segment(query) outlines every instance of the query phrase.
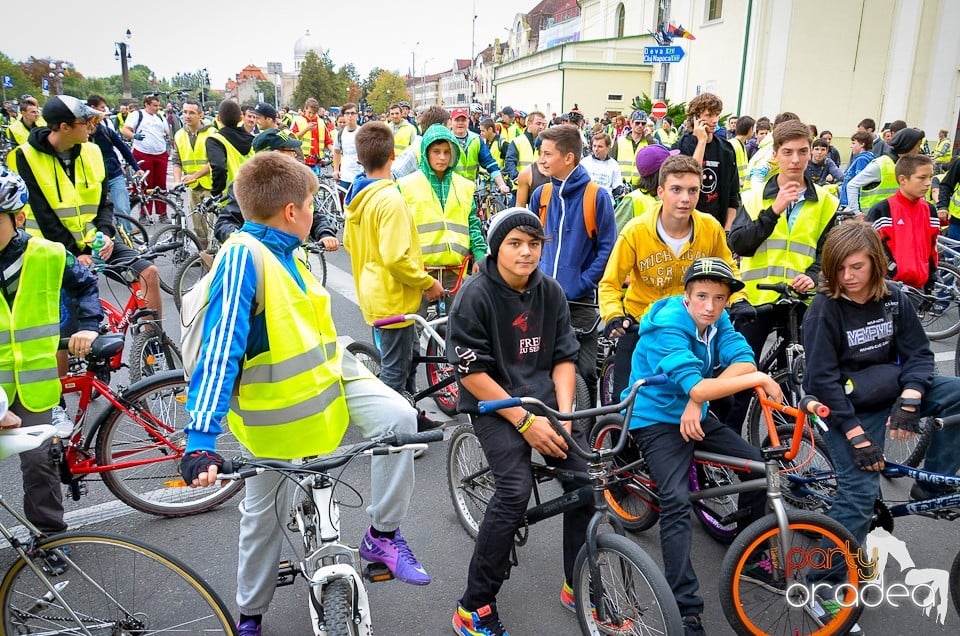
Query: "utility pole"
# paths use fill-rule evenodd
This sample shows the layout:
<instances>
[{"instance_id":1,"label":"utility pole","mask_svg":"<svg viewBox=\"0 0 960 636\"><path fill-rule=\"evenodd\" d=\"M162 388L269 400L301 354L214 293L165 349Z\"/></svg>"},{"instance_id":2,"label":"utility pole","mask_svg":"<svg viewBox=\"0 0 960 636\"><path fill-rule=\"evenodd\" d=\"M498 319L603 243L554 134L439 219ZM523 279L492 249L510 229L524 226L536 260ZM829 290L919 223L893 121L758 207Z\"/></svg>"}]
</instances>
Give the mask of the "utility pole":
<instances>
[{"instance_id":1,"label":"utility pole","mask_svg":"<svg viewBox=\"0 0 960 636\"><path fill-rule=\"evenodd\" d=\"M660 81L655 84L654 97L654 101L661 101L666 99L666 90L669 77L670 64L661 62ZM658 28L663 29L669 25L670 19L671 0L660 0L660 4L662 9L662 24L658 25Z\"/></svg>"},{"instance_id":2,"label":"utility pole","mask_svg":"<svg viewBox=\"0 0 960 636\"><path fill-rule=\"evenodd\" d=\"M469 90L471 107L475 99L475 28L477 18L475 0L474 0L473 5L471 44L470 77L469 80L470 92Z\"/></svg>"}]
</instances>

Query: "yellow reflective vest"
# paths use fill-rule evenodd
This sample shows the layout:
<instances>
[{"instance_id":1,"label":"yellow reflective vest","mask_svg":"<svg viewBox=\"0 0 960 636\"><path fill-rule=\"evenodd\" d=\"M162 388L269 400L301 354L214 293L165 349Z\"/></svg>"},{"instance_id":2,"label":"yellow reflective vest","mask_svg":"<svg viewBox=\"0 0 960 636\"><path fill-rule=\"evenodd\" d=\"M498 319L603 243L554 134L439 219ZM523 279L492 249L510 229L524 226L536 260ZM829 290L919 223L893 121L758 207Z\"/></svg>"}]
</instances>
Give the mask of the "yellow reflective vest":
<instances>
[{"instance_id":1,"label":"yellow reflective vest","mask_svg":"<svg viewBox=\"0 0 960 636\"><path fill-rule=\"evenodd\" d=\"M18 146L26 142L29 135L29 130L20 119L15 119L10 124L7 130L14 143L13 145Z\"/></svg>"},{"instance_id":2,"label":"yellow reflective vest","mask_svg":"<svg viewBox=\"0 0 960 636\"><path fill-rule=\"evenodd\" d=\"M505 157L501 149L502 139L498 134L491 143L488 144L488 148L493 158L497 163L501 171L504 167Z\"/></svg>"},{"instance_id":3,"label":"yellow reflective vest","mask_svg":"<svg viewBox=\"0 0 960 636\"><path fill-rule=\"evenodd\" d=\"M954 190L951 194L948 205L948 209L950 216L960 219L960 183L955 184Z\"/></svg>"},{"instance_id":4,"label":"yellow reflective vest","mask_svg":"<svg viewBox=\"0 0 960 636\"><path fill-rule=\"evenodd\" d=\"M895 172L895 164L892 158L887 155L882 155L874 160L879 166L881 173L881 181L874 187L869 189L865 188L861 188L859 195L859 208L861 212L866 213L875 205L895 194L898 190L898 183Z\"/></svg>"},{"instance_id":5,"label":"yellow reflective vest","mask_svg":"<svg viewBox=\"0 0 960 636\"><path fill-rule=\"evenodd\" d=\"M465 149L460 153L458 162L454 169L456 173L473 182L476 179L479 168L479 154L482 141L475 133L468 132L468 137Z\"/></svg>"},{"instance_id":6,"label":"yellow reflective vest","mask_svg":"<svg viewBox=\"0 0 960 636\"><path fill-rule=\"evenodd\" d=\"M82 249L93 243L97 230L93 223L99 208L103 182L106 172L100 149L94 143L84 142L74 165L74 180L71 182L59 161L55 156L40 151L29 144L24 144L20 148L48 204L65 228L70 232L78 246ZM25 230L33 236L43 237L29 204L24 209L26 216Z\"/></svg>"},{"instance_id":7,"label":"yellow reflective vest","mask_svg":"<svg viewBox=\"0 0 960 636\"><path fill-rule=\"evenodd\" d=\"M209 138L217 140L217 142L224 146L226 155L226 182L224 188L224 192L234 181L240 166L248 159L252 157L254 153L252 146L247 154L243 155L224 137L217 131L210 134Z\"/></svg>"},{"instance_id":8,"label":"yellow reflective vest","mask_svg":"<svg viewBox=\"0 0 960 636\"><path fill-rule=\"evenodd\" d=\"M519 127L512 123L509 125L505 125L501 120L499 135L507 145L512 141L513 141L519 132Z\"/></svg>"},{"instance_id":9,"label":"yellow reflective vest","mask_svg":"<svg viewBox=\"0 0 960 636\"><path fill-rule=\"evenodd\" d=\"M757 249L752 256L742 256L740 271L748 300L755 306L775 302L779 297L776 292L756 289L758 284L772 284L780 282L791 282L798 274L804 274L816 259L817 246L822 234L828 231L838 206L838 200L819 186L815 186L817 200L805 200L793 224L789 229L787 211L780 215L772 233ZM742 203L751 220L756 220L763 209L771 207L775 199L763 199L763 188L755 187L742 194Z\"/></svg>"},{"instance_id":10,"label":"yellow reflective vest","mask_svg":"<svg viewBox=\"0 0 960 636\"><path fill-rule=\"evenodd\" d=\"M746 150L744 143L737 138L735 136L730 142L734 150L736 159L739 182L741 189L745 187L745 179L747 171L747 167L749 162ZM749 189L749 181L747 181L746 185Z\"/></svg>"},{"instance_id":11,"label":"yellow reflective vest","mask_svg":"<svg viewBox=\"0 0 960 636\"><path fill-rule=\"evenodd\" d=\"M636 156L642 148L649 144L644 138L637 142L635 146L633 138L629 134L620 138L616 144L616 154L615 158L620 166L623 181L627 182L634 187L638 185L640 176L636 167Z\"/></svg>"},{"instance_id":12,"label":"yellow reflective vest","mask_svg":"<svg viewBox=\"0 0 960 636\"><path fill-rule=\"evenodd\" d=\"M940 164L945 164L949 163L951 159L950 145L950 139L944 138L937 143L934 154L935 154L934 162Z\"/></svg>"},{"instance_id":13,"label":"yellow reflective vest","mask_svg":"<svg viewBox=\"0 0 960 636\"><path fill-rule=\"evenodd\" d=\"M232 397L227 419L231 430L240 442L256 456L289 459L328 453L338 446L346 430L349 418L342 380L342 357L331 312L329 293L299 260L294 261L306 290L301 288L276 257L255 238L239 231L228 240L242 242L251 250L258 250L262 258L262 280L257 280L264 292L263 310L270 349L244 360L237 391Z\"/></svg>"},{"instance_id":14,"label":"yellow reflective vest","mask_svg":"<svg viewBox=\"0 0 960 636\"><path fill-rule=\"evenodd\" d=\"M410 145L417 132L416 128L406 120L403 120L394 133L394 152L397 157ZM391 129L393 128L391 124Z\"/></svg>"},{"instance_id":15,"label":"yellow reflective vest","mask_svg":"<svg viewBox=\"0 0 960 636\"><path fill-rule=\"evenodd\" d=\"M513 142L518 152L517 169L518 175L528 166L538 161L539 155L539 150L535 150L531 144L527 134L521 134L514 139ZM514 181L512 190L517 191L517 181Z\"/></svg>"},{"instance_id":16,"label":"yellow reflective vest","mask_svg":"<svg viewBox=\"0 0 960 636\"><path fill-rule=\"evenodd\" d=\"M400 179L398 185L413 215L418 232L425 266L458 266L470 255L469 216L472 210L475 184L457 174L453 173L445 207L441 207L440 201L426 176L419 170Z\"/></svg>"},{"instance_id":17,"label":"yellow reflective vest","mask_svg":"<svg viewBox=\"0 0 960 636\"><path fill-rule=\"evenodd\" d=\"M0 383L10 402L16 399L30 412L40 412L51 408L59 402L61 390L56 357L60 333L60 294L66 256L64 245L33 236L28 242L25 250L18 289L11 308L4 296L0 293Z\"/></svg>"},{"instance_id":18,"label":"yellow reflective vest","mask_svg":"<svg viewBox=\"0 0 960 636\"><path fill-rule=\"evenodd\" d=\"M208 128L200 128L191 147L189 131L184 127L177 131L174 137L174 141L180 158L181 165L185 174L196 172L208 164L205 141L213 132ZM190 184L190 189L201 188L207 190L212 189L212 175L208 172L205 176Z\"/></svg>"}]
</instances>

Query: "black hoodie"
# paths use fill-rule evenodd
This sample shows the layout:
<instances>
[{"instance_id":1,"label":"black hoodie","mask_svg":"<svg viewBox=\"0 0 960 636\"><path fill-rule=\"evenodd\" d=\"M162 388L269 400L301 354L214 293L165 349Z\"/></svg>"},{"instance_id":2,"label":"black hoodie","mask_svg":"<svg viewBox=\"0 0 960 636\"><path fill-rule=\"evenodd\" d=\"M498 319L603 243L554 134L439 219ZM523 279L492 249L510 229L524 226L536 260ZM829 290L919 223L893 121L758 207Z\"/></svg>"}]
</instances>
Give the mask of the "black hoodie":
<instances>
[{"instance_id":1,"label":"black hoodie","mask_svg":"<svg viewBox=\"0 0 960 636\"><path fill-rule=\"evenodd\" d=\"M22 151L18 149L15 155L16 169L27 185L30 199L30 207L44 238L64 245L68 251L76 256L92 253L90 247L80 248L71 233L61 222L46 199ZM75 166L81 151L81 145L77 144L69 150L71 160L69 165L64 164L49 141L50 129L45 127L37 127L31 130L27 142L38 151L55 157L59 161L69 178L73 179ZM93 221L94 226L105 235L111 237L115 235L113 211L106 203L108 190L106 175L100 189L101 195L97 214Z\"/></svg>"},{"instance_id":2,"label":"black hoodie","mask_svg":"<svg viewBox=\"0 0 960 636\"><path fill-rule=\"evenodd\" d=\"M226 150L220 142L208 137L205 144L208 160L211 168L212 182L211 191L214 196L221 194L227 188L226 159ZM250 151L254 137L241 127L225 127L217 131L242 155L246 155Z\"/></svg>"},{"instance_id":3,"label":"black hoodie","mask_svg":"<svg viewBox=\"0 0 960 636\"><path fill-rule=\"evenodd\" d=\"M488 257L480 261L480 273L466 280L451 307L447 329L446 346L448 360L455 366L458 380L472 373L485 372L513 397L533 396L556 409L557 403L551 374L555 365L561 362L576 360L579 348L571 323L565 294L557 281L543 275L537 268L524 291L516 291L504 281L492 259ZM459 411L477 413L477 400L460 384Z\"/></svg>"}]
</instances>

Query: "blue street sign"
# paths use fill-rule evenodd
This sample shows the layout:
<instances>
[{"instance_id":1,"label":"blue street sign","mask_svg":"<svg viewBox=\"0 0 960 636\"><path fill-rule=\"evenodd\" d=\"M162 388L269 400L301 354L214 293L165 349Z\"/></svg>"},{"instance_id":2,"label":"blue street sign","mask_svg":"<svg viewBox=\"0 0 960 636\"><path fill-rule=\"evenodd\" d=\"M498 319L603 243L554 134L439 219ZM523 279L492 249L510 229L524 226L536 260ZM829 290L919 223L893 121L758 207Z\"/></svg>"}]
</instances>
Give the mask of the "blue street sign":
<instances>
[{"instance_id":1,"label":"blue street sign","mask_svg":"<svg viewBox=\"0 0 960 636\"><path fill-rule=\"evenodd\" d=\"M677 46L645 46L643 63L674 63L678 62L684 57L685 53L681 47Z\"/></svg>"},{"instance_id":2,"label":"blue street sign","mask_svg":"<svg viewBox=\"0 0 960 636\"><path fill-rule=\"evenodd\" d=\"M13 81L11 76L5 75L3 77L3 88L13 88Z\"/></svg>"},{"instance_id":3,"label":"blue street sign","mask_svg":"<svg viewBox=\"0 0 960 636\"><path fill-rule=\"evenodd\" d=\"M42 90L42 96L49 96L49 82L48 78L42 78L41 86Z\"/></svg>"}]
</instances>

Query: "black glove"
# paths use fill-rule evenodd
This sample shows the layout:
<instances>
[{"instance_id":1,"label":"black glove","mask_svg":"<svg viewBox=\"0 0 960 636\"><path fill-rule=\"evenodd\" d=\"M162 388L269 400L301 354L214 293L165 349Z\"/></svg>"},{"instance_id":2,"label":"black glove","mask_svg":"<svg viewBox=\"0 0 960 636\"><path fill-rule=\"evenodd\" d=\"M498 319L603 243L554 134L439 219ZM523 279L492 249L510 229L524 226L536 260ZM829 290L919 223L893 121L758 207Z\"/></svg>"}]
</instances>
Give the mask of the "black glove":
<instances>
[{"instance_id":1,"label":"black glove","mask_svg":"<svg viewBox=\"0 0 960 636\"><path fill-rule=\"evenodd\" d=\"M756 308L746 300L742 300L734 303L727 309L731 320L735 326L737 326L755 323L757 316Z\"/></svg>"},{"instance_id":2,"label":"black glove","mask_svg":"<svg viewBox=\"0 0 960 636\"><path fill-rule=\"evenodd\" d=\"M892 409L889 420L889 426L890 430L904 430L913 433L920 433L920 407L922 400L918 398L905 398L901 396L895 402ZM905 406L914 408L912 411L904 409Z\"/></svg>"},{"instance_id":3,"label":"black glove","mask_svg":"<svg viewBox=\"0 0 960 636\"><path fill-rule=\"evenodd\" d=\"M883 452L865 432L849 440L852 447L854 462L858 469L863 470L870 470L872 466L878 463L882 465L884 462ZM856 445L866 441L868 445L858 448Z\"/></svg>"},{"instance_id":4,"label":"black glove","mask_svg":"<svg viewBox=\"0 0 960 636\"><path fill-rule=\"evenodd\" d=\"M610 339L614 336L612 334L614 330L619 329L626 331L635 324L636 320L629 316L621 316L617 317L614 317L605 324L603 333L605 338Z\"/></svg>"},{"instance_id":5,"label":"black glove","mask_svg":"<svg viewBox=\"0 0 960 636\"><path fill-rule=\"evenodd\" d=\"M221 469L224 461L222 457L216 453L211 451L195 451L191 453L183 456L180 463L180 472L185 481L188 485L193 483L194 479L197 479L200 473L206 472L210 465L214 465Z\"/></svg>"}]
</instances>

